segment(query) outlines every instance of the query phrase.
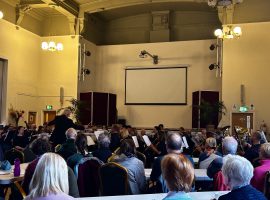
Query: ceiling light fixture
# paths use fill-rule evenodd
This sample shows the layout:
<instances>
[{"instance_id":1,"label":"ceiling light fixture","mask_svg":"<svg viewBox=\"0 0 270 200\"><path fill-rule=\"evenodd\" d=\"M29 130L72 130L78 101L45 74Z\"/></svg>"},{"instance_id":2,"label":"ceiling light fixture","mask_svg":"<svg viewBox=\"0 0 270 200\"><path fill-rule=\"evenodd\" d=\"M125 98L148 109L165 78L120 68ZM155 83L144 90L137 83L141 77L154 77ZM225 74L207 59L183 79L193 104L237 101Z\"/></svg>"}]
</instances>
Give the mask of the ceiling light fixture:
<instances>
[{"instance_id":1,"label":"ceiling light fixture","mask_svg":"<svg viewBox=\"0 0 270 200\"><path fill-rule=\"evenodd\" d=\"M4 13L0 10L0 18L1 20L4 16Z\"/></svg>"},{"instance_id":2,"label":"ceiling light fixture","mask_svg":"<svg viewBox=\"0 0 270 200\"><path fill-rule=\"evenodd\" d=\"M235 27L231 25L223 25L223 29L216 29L214 33L214 34L217 38L224 39L231 39L238 38L242 35L242 31L241 27L237 26Z\"/></svg>"},{"instance_id":3,"label":"ceiling light fixture","mask_svg":"<svg viewBox=\"0 0 270 200\"><path fill-rule=\"evenodd\" d=\"M57 43L57 45L54 41L51 41L47 42L42 42L41 46L42 50L47 51L52 51L50 52L58 51L62 51L64 48L62 43Z\"/></svg>"}]
</instances>

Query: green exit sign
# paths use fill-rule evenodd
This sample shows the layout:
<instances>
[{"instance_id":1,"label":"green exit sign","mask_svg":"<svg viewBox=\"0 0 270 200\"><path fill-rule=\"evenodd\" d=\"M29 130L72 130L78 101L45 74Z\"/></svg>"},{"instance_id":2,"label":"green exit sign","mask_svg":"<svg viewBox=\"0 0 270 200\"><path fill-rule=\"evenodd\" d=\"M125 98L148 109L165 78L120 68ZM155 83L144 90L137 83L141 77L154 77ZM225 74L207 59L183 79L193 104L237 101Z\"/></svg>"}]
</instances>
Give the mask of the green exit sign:
<instances>
[{"instance_id":1,"label":"green exit sign","mask_svg":"<svg viewBox=\"0 0 270 200\"><path fill-rule=\"evenodd\" d=\"M52 110L53 108L53 106L51 105L46 105L46 110Z\"/></svg>"}]
</instances>

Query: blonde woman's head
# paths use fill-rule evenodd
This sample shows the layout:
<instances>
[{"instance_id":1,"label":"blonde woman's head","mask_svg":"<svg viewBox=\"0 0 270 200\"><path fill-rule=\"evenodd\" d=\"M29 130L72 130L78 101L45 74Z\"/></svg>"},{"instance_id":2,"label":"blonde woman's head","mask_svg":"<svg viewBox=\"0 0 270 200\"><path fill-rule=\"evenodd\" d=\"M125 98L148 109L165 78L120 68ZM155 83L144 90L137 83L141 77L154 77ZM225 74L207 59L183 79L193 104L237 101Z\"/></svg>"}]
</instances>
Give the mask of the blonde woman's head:
<instances>
[{"instance_id":1,"label":"blonde woman's head","mask_svg":"<svg viewBox=\"0 0 270 200\"><path fill-rule=\"evenodd\" d=\"M29 195L30 199L40 197L44 197L50 195L48 194L53 194L64 193L68 194L69 190L68 181L68 170L67 165L64 159L60 156L54 153L45 153L40 159L36 167L32 180L30 184L30 193Z\"/></svg>"}]
</instances>

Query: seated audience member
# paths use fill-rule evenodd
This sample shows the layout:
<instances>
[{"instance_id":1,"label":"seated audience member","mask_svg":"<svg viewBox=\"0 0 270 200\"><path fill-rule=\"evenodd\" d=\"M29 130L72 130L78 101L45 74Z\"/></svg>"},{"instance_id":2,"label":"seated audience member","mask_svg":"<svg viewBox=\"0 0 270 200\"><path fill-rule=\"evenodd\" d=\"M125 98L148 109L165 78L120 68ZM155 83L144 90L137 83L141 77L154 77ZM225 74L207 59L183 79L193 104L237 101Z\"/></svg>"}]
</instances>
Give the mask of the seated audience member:
<instances>
[{"instance_id":1,"label":"seated audience member","mask_svg":"<svg viewBox=\"0 0 270 200\"><path fill-rule=\"evenodd\" d=\"M132 139L125 139L121 141L120 150L120 154L113 157L111 161L118 163L122 166L126 168L128 171L128 180L131 194L141 194L145 192L146 188L146 179L144 170L144 166L143 162L138 159L135 155L136 151L135 149L135 145Z\"/></svg>"},{"instance_id":2,"label":"seated audience member","mask_svg":"<svg viewBox=\"0 0 270 200\"><path fill-rule=\"evenodd\" d=\"M116 125L116 124L112 126L111 133L111 138L110 149L113 153L119 146L120 148L120 133L118 125Z\"/></svg>"},{"instance_id":3,"label":"seated audience member","mask_svg":"<svg viewBox=\"0 0 270 200\"><path fill-rule=\"evenodd\" d=\"M31 181L37 165L41 156L46 153L51 151L51 146L48 137L45 135L41 135L41 137L36 139L30 144L30 148L33 153L38 157L28 165L25 172L23 181L22 186L27 195L28 193L29 195L29 186ZM70 195L74 197L79 197L79 192L76 178L73 172L69 167L68 169L69 191L69 195Z\"/></svg>"},{"instance_id":4,"label":"seated audience member","mask_svg":"<svg viewBox=\"0 0 270 200\"><path fill-rule=\"evenodd\" d=\"M208 137L210 138L207 138L205 144L205 148L204 152L200 154L199 161L199 168L202 169L207 169L210 164L214 159L218 157L215 150L217 146L216 145L216 139L212 137Z\"/></svg>"},{"instance_id":5,"label":"seated audience member","mask_svg":"<svg viewBox=\"0 0 270 200\"><path fill-rule=\"evenodd\" d=\"M250 185L250 181L253 176L253 166L248 160L243 157L235 155L227 155L224 159L224 163L222 167L222 171L224 178L225 182L231 190L232 191L227 194L223 195L218 199L221 200L266 200L265 196L259 191L254 188Z\"/></svg>"},{"instance_id":6,"label":"seated audience member","mask_svg":"<svg viewBox=\"0 0 270 200\"><path fill-rule=\"evenodd\" d=\"M100 134L98 138L98 148L97 150L93 152L93 156L98 158L105 163L106 163L108 159L112 154L112 153L109 148L110 144L110 140L109 136L103 133L104 134Z\"/></svg>"},{"instance_id":7,"label":"seated audience member","mask_svg":"<svg viewBox=\"0 0 270 200\"><path fill-rule=\"evenodd\" d=\"M175 154L180 155L181 153L182 144L182 140L181 136L177 133L169 133L166 140L166 148L168 153L171 154ZM161 157L157 157L154 161L150 177L150 179L153 181L157 181L159 178L161 174L161 162L164 156L159 156ZM193 161L191 157L187 155L185 155L191 162L194 165Z\"/></svg>"},{"instance_id":8,"label":"seated audience member","mask_svg":"<svg viewBox=\"0 0 270 200\"><path fill-rule=\"evenodd\" d=\"M262 139L261 135L259 131L257 131L253 133L251 139L252 145L248 145L248 147L244 154L244 157L249 160L252 164L254 163L255 159L259 158L259 153L261 144L260 143L260 142Z\"/></svg>"},{"instance_id":9,"label":"seated audience member","mask_svg":"<svg viewBox=\"0 0 270 200\"><path fill-rule=\"evenodd\" d=\"M29 200L64 200L75 199L68 195L69 190L68 177L68 168L66 163L64 159L60 156L56 154L52 153L45 153L40 159L37 165L32 179L30 185L30 191L29 195L24 199Z\"/></svg>"},{"instance_id":10,"label":"seated audience member","mask_svg":"<svg viewBox=\"0 0 270 200\"><path fill-rule=\"evenodd\" d=\"M225 184L224 182L224 178L222 175L221 171L223 163L223 158L221 157L217 157L219 158L214 159L211 163L207 169L207 174L209 177L214 179L214 190L219 191L224 191L228 190L228 188ZM236 141L234 137L225 137L222 142L222 151L224 156L229 155L227 154L235 155L237 151L238 146L238 142Z\"/></svg>"},{"instance_id":11,"label":"seated audience member","mask_svg":"<svg viewBox=\"0 0 270 200\"><path fill-rule=\"evenodd\" d=\"M25 134L25 128L21 126L19 126L16 133L15 137L13 139L13 144L14 148L16 148L18 150L23 151L25 147L29 144L29 139Z\"/></svg>"},{"instance_id":12,"label":"seated audience member","mask_svg":"<svg viewBox=\"0 0 270 200\"><path fill-rule=\"evenodd\" d=\"M74 154L67 159L67 163L70 168L74 170L74 168L79 162L82 158L87 157L91 157L92 155L88 152L87 147L87 136L85 134L81 133L79 133L76 138L75 143L77 149L77 153Z\"/></svg>"},{"instance_id":13,"label":"seated audience member","mask_svg":"<svg viewBox=\"0 0 270 200\"><path fill-rule=\"evenodd\" d=\"M39 159L43 154L51 151L51 147L48 138L42 137L44 138L39 138L33 141L30 145L30 150L38 157L28 165L26 169L22 186L24 190L28 195L29 191L29 186L34 172Z\"/></svg>"},{"instance_id":14,"label":"seated audience member","mask_svg":"<svg viewBox=\"0 0 270 200\"><path fill-rule=\"evenodd\" d=\"M162 171L162 175L166 182L167 187L169 188L169 192L165 198L163 199L168 200L190 200L192 199L188 196L187 192L190 192L192 185L194 177L194 169L190 161L184 156L180 154L181 155L173 154L167 154L162 160L161 165Z\"/></svg>"},{"instance_id":15,"label":"seated audience member","mask_svg":"<svg viewBox=\"0 0 270 200\"><path fill-rule=\"evenodd\" d=\"M262 192L263 192L264 188L264 184L266 173L266 172L270 171L270 143L265 143L261 145L260 152L260 159L261 157L260 163L261 165L255 168L254 171L254 175L251 181L251 185Z\"/></svg>"},{"instance_id":16,"label":"seated audience member","mask_svg":"<svg viewBox=\"0 0 270 200\"><path fill-rule=\"evenodd\" d=\"M77 136L77 131L73 128L69 128L66 132L66 138L67 138L66 142L62 144L58 152L57 153L62 156L65 160L74 154L77 153L77 149L75 145L75 141Z\"/></svg>"},{"instance_id":17,"label":"seated audience member","mask_svg":"<svg viewBox=\"0 0 270 200\"><path fill-rule=\"evenodd\" d=\"M128 138L129 136L128 126L123 126L120 131L121 140Z\"/></svg>"}]
</instances>

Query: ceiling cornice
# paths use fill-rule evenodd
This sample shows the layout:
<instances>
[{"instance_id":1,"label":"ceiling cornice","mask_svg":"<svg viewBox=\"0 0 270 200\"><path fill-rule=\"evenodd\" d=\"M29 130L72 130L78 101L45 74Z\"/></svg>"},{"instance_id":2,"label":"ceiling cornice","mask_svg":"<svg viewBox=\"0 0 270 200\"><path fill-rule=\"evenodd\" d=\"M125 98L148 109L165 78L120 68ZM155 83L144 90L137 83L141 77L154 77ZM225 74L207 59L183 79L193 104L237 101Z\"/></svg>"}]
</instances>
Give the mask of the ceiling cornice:
<instances>
[{"instance_id":1,"label":"ceiling cornice","mask_svg":"<svg viewBox=\"0 0 270 200\"><path fill-rule=\"evenodd\" d=\"M118 8L130 6L145 4L156 3L164 3L173 2L195 3L207 3L207 0L127 0L101 0L103 1L97 0L93 0L93 1L82 4L80 6L81 11L91 13L99 12L104 10L108 10Z\"/></svg>"}]
</instances>

